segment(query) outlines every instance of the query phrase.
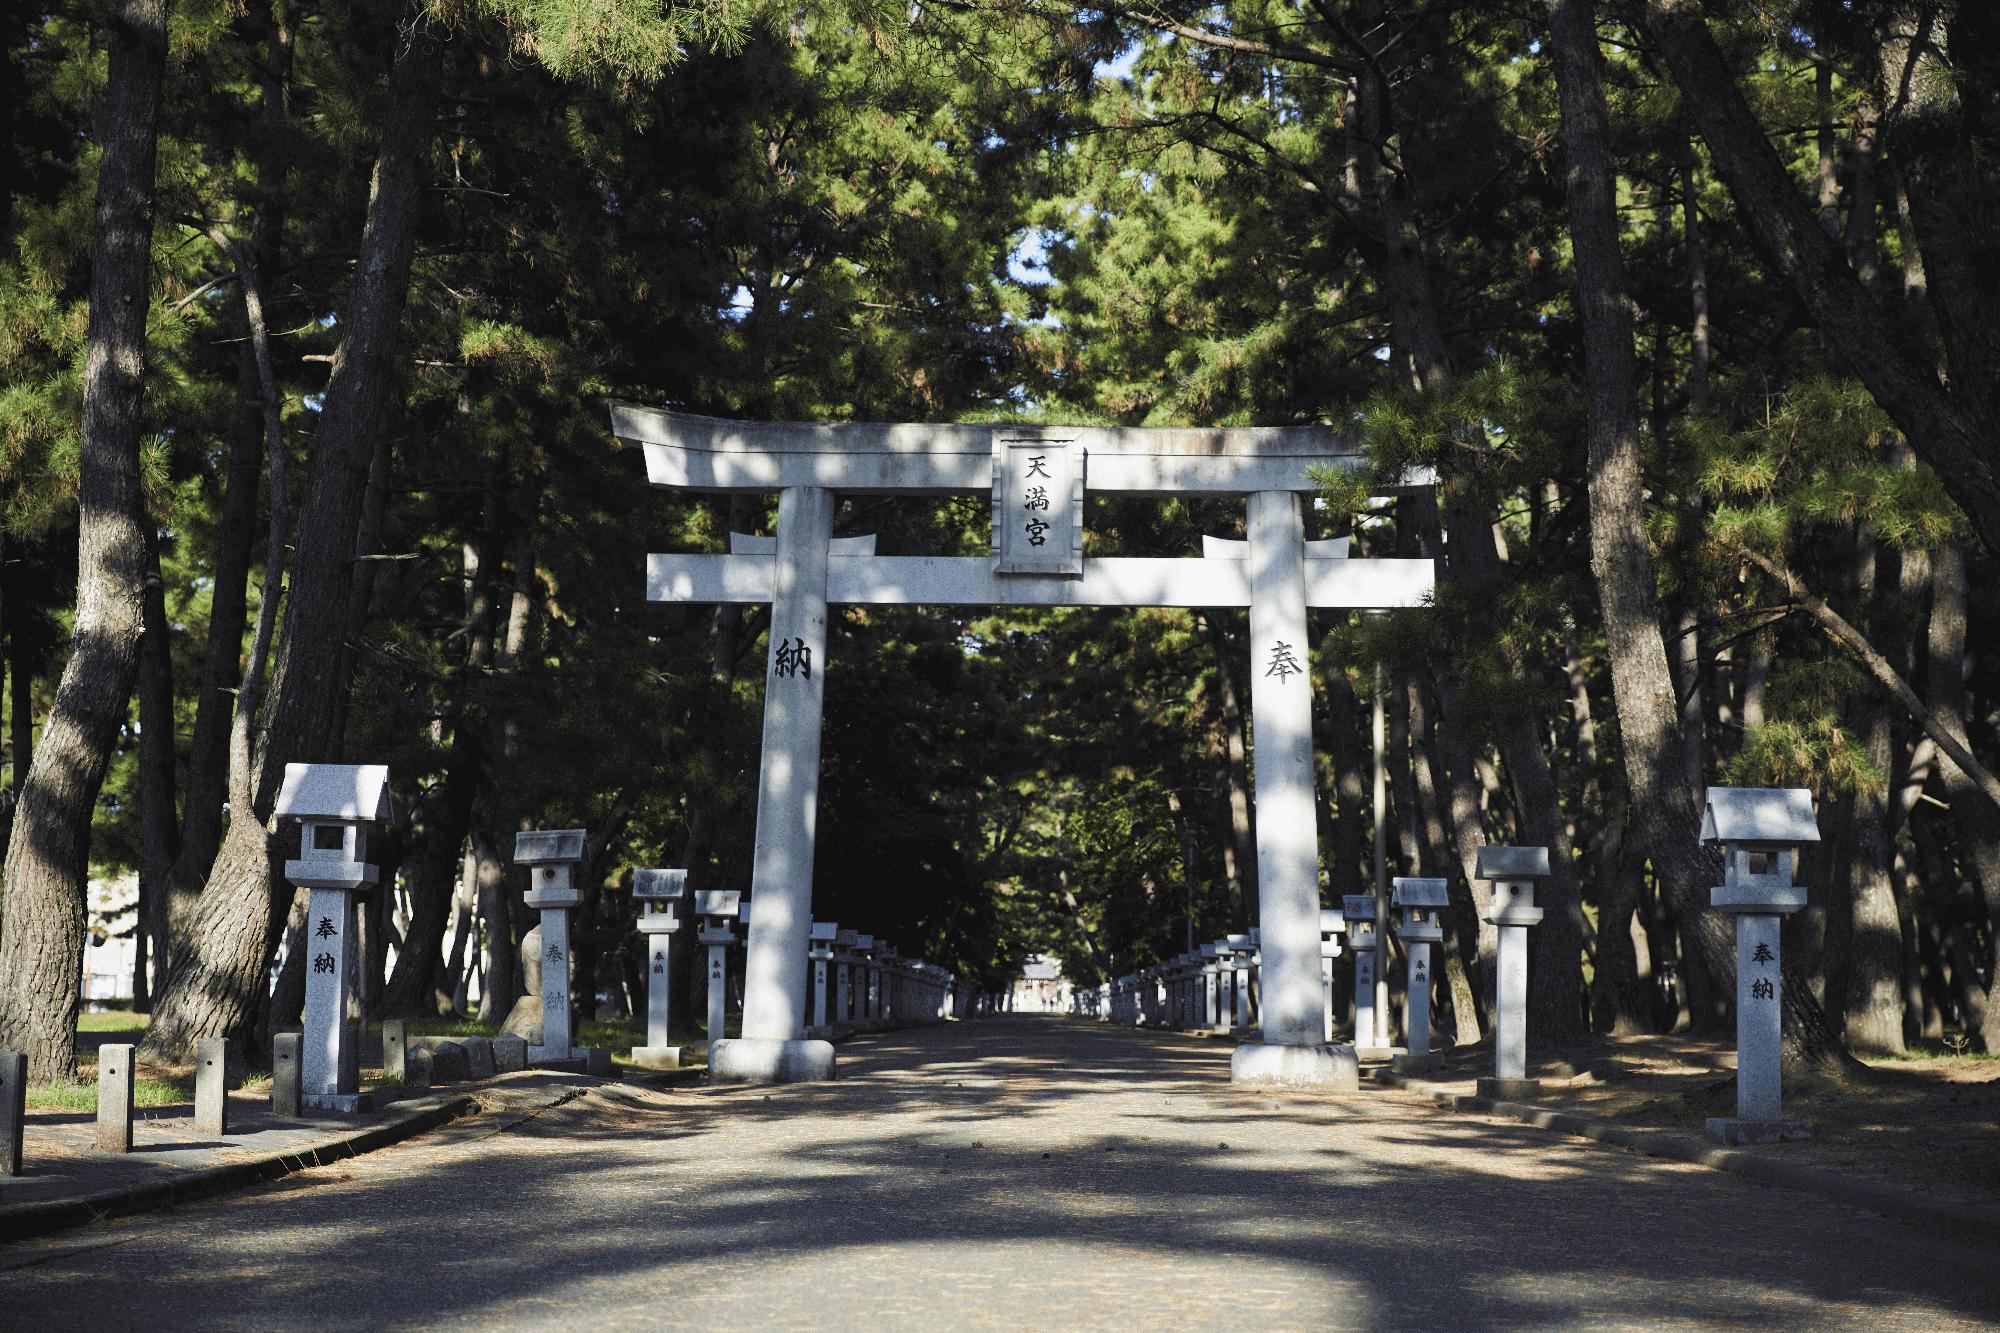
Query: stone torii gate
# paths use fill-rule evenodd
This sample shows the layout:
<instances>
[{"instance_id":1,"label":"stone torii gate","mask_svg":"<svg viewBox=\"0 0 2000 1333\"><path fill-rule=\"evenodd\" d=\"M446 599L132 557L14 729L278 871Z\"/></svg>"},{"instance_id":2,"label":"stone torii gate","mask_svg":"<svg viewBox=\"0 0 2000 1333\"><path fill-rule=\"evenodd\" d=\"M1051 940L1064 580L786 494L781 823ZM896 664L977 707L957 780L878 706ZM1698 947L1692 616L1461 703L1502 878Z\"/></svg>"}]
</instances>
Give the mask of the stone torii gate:
<instances>
[{"instance_id":1,"label":"stone torii gate","mask_svg":"<svg viewBox=\"0 0 2000 1333\"><path fill-rule=\"evenodd\" d=\"M721 1043L710 1059L713 1077L760 1082L831 1076L832 1046L803 1038L828 604L1248 607L1250 621L1259 916L1263 965L1262 1041L1237 1048L1231 1074L1239 1082L1356 1086L1352 1049L1324 1044L1320 963L1321 933L1307 645L1307 608L1402 608L1427 602L1434 584L1431 560L1347 559L1347 540L1307 541L1302 496L1314 490L1309 468L1353 469L1361 462L1355 446L1324 427L1182 429L736 422L613 403L613 434L643 447L651 484L707 492L779 492L778 530L774 537L731 536L731 553L649 555L647 598L667 603L771 603L769 647L741 1040ZM1087 557L1083 550L1085 489L1154 495L1247 495L1247 541L1206 538L1200 558ZM832 538L835 494L992 494L993 552L988 557L876 556L873 536Z\"/></svg>"}]
</instances>

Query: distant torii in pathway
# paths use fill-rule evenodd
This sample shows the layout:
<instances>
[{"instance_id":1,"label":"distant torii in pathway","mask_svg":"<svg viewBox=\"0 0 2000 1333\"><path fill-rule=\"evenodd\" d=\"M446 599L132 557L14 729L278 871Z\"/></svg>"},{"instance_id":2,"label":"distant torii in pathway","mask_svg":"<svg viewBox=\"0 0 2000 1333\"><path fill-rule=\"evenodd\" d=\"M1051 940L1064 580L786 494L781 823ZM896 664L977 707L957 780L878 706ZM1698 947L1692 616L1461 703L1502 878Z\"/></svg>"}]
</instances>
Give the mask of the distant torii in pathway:
<instances>
[{"instance_id":1,"label":"distant torii in pathway","mask_svg":"<svg viewBox=\"0 0 2000 1333\"><path fill-rule=\"evenodd\" d=\"M1318 864L1306 608L1398 608L1426 603L1434 586L1431 560L1347 558L1347 539L1307 542L1301 496L1313 492L1312 468L1353 469L1361 462L1356 445L1326 428L1136 428L750 423L612 404L614 435L643 446L652 485L708 492L780 492L776 537L731 536L731 553L649 555L648 599L667 603L772 603L743 1015L742 1040L722 1043L710 1062L714 1077L766 1081L830 1076L832 1046L803 1039L828 604L1248 607L1250 618L1259 919L1263 965L1262 1041L1238 1048L1231 1067L1237 1081L1353 1086L1352 1050L1322 1044ZM1248 495L1247 542L1206 538L1200 558L1099 558L1083 554L1085 488L1143 495ZM831 538L835 494L991 494L994 546L990 557L876 556L873 537Z\"/></svg>"}]
</instances>

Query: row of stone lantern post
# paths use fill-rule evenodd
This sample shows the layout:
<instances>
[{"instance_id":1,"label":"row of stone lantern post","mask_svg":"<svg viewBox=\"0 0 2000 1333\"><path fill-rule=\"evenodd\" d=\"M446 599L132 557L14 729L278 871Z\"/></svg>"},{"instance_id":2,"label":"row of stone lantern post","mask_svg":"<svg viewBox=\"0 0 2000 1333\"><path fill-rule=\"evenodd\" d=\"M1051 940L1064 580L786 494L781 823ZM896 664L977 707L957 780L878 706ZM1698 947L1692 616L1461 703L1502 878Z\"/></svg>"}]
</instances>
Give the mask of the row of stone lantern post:
<instances>
[{"instance_id":1,"label":"row of stone lantern post","mask_svg":"<svg viewBox=\"0 0 2000 1333\"><path fill-rule=\"evenodd\" d=\"M921 959L903 959L894 945L833 922L814 921L810 925L807 954L799 963L808 973L807 1037L824 1040L849 1032L940 1021L952 1015L956 979L950 971ZM632 1049L632 1062L647 1068L677 1068L682 1049L671 1044L670 944L680 925L677 908L687 896L685 869L644 869L634 872L633 897L641 906L637 926L646 943L648 1043ZM726 1006L730 952L738 940L735 927L749 925L754 904L736 890L704 890L693 893L692 911L700 923L695 941L706 949L708 1054L712 1065L716 1044L726 1039Z\"/></svg>"},{"instance_id":2,"label":"row of stone lantern post","mask_svg":"<svg viewBox=\"0 0 2000 1333\"><path fill-rule=\"evenodd\" d=\"M1806 888L1794 882L1800 848L1820 840L1809 790L1711 787L1706 790L1699 841L1722 852L1724 884L1711 888L1711 908L1734 917L1737 949L1738 1115L1708 1119L1704 1128L1711 1139L1735 1143L1806 1137L1811 1126L1783 1118L1781 1087L1783 984L1780 955L1781 920L1806 906ZM1406 951L1405 1046L1393 1046L1389 1018L1377 1004L1382 945L1377 933L1378 901L1374 895L1347 895L1340 909L1320 912L1324 1038L1330 1045L1334 1033L1333 964L1345 948L1354 954L1354 1049L1357 1059L1389 1059L1399 1071L1426 1071L1439 1060L1430 1047L1430 1000L1435 978L1431 946L1443 943L1442 914L1448 904L1448 883L1441 877L1397 877L1388 903L1401 914L1393 930ZM1247 1034L1256 1022L1260 959L1254 928L1072 994L1072 1013L1101 1021L1222 1034ZM1480 1094L1504 1099L1534 1095L1540 1084L1527 1073L1528 931L1545 917L1535 900L1536 886L1552 873L1546 847L1488 846L1477 849L1475 874L1493 885L1482 919L1497 927L1493 1077L1478 1080Z\"/></svg>"}]
</instances>

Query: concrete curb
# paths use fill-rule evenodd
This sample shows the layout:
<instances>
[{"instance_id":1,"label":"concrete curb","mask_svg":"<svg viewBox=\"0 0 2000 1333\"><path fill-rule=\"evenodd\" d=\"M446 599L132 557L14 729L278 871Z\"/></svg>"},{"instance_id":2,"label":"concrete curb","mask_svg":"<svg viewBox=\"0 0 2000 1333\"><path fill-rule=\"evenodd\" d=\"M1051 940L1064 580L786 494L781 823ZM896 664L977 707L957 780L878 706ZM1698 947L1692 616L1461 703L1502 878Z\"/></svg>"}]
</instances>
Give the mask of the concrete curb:
<instances>
[{"instance_id":1,"label":"concrete curb","mask_svg":"<svg viewBox=\"0 0 2000 1333\"><path fill-rule=\"evenodd\" d=\"M1538 1128L1618 1147L1644 1155L1698 1165L1740 1176L1757 1183L1793 1189L1844 1202L1902 1222L1930 1224L2000 1244L2000 1210L1931 1200L1904 1187L1853 1179L1834 1171L1711 1144L1663 1130L1641 1130L1531 1104L1498 1100L1459 1092L1379 1068L1368 1075L1378 1082L1424 1096L1450 1109L1507 1117Z\"/></svg>"},{"instance_id":2,"label":"concrete curb","mask_svg":"<svg viewBox=\"0 0 2000 1333\"><path fill-rule=\"evenodd\" d=\"M0 1243L40 1236L110 1217L164 1208L237 1188L278 1179L301 1170L353 1157L408 1139L454 1120L477 1107L475 1096L456 1093L433 1105L413 1109L397 1118L293 1151L191 1171L171 1179L65 1199L38 1200L0 1207Z\"/></svg>"}]
</instances>

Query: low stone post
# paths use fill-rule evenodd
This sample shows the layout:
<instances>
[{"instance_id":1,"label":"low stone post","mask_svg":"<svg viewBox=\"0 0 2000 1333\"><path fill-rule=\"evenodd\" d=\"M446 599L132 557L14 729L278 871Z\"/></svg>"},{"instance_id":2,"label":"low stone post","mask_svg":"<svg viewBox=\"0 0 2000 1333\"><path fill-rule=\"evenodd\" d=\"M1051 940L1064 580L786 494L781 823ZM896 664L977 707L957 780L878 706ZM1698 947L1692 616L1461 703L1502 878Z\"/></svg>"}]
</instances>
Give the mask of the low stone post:
<instances>
[{"instance_id":1,"label":"low stone post","mask_svg":"<svg viewBox=\"0 0 2000 1333\"><path fill-rule=\"evenodd\" d=\"M1807 888L1795 883L1798 847L1820 840L1809 790L1709 787L1706 796L1700 840L1722 847L1725 883L1711 889L1711 907L1735 917L1737 980L1737 1116L1708 1118L1704 1131L1712 1141L1734 1145L1810 1138L1811 1124L1782 1117L1782 1008L1781 925L1783 917L1801 911L1807 904Z\"/></svg>"},{"instance_id":2,"label":"low stone post","mask_svg":"<svg viewBox=\"0 0 2000 1333\"><path fill-rule=\"evenodd\" d=\"M300 856L285 863L285 879L309 891L306 943L309 960L301 1053L301 1108L350 1114L370 1106L358 1086L359 1032L347 1015L360 962L355 926L355 898L378 881L378 868L365 862L370 827L387 823L391 816L386 765L288 764L273 816L300 820Z\"/></svg>"},{"instance_id":3,"label":"low stone post","mask_svg":"<svg viewBox=\"0 0 2000 1333\"><path fill-rule=\"evenodd\" d=\"M643 940L648 981L647 1002L647 1044L633 1048L630 1059L642 1068L671 1069L680 1067L681 1048L671 1044L671 1000L670 939L680 924L674 906L685 895L686 869L641 869L634 872L632 895L641 908L637 926Z\"/></svg>"},{"instance_id":4,"label":"low stone post","mask_svg":"<svg viewBox=\"0 0 2000 1333\"><path fill-rule=\"evenodd\" d=\"M26 1057L24 1052L4 1050L0 1052L0 1176L18 1176L22 1173L25 1117Z\"/></svg>"},{"instance_id":5,"label":"low stone post","mask_svg":"<svg viewBox=\"0 0 2000 1333\"><path fill-rule=\"evenodd\" d=\"M1404 944L1407 962L1405 1022L1407 1051L1392 1058L1392 1067L1400 1072L1425 1072L1437 1067L1441 1058L1430 1050L1430 1010L1433 975L1431 957L1432 945L1442 943L1441 913L1448 903L1448 884L1444 878L1397 877L1393 882L1392 904L1404 914L1396 931L1398 939Z\"/></svg>"},{"instance_id":6,"label":"low stone post","mask_svg":"<svg viewBox=\"0 0 2000 1333\"><path fill-rule=\"evenodd\" d=\"M134 1046L130 1044L101 1045L98 1052L98 1096L94 1146L101 1152L130 1153L132 1145L132 1119L134 1088Z\"/></svg>"},{"instance_id":7,"label":"low stone post","mask_svg":"<svg viewBox=\"0 0 2000 1333\"><path fill-rule=\"evenodd\" d=\"M1343 915L1348 927L1347 946L1354 956L1354 1043L1357 1059L1390 1060L1397 1052L1385 1036L1386 1016L1378 1012L1377 1003L1381 942L1376 930L1376 900L1374 895L1345 895L1343 899Z\"/></svg>"},{"instance_id":8,"label":"low stone post","mask_svg":"<svg viewBox=\"0 0 2000 1333\"><path fill-rule=\"evenodd\" d=\"M837 923L815 921L810 924L808 938L808 955L812 970L812 1022L806 1035L823 1040L831 1037L833 1029L829 1006L829 971L833 963L835 946L840 932Z\"/></svg>"},{"instance_id":9,"label":"low stone post","mask_svg":"<svg viewBox=\"0 0 2000 1333\"><path fill-rule=\"evenodd\" d=\"M1482 919L1499 926L1495 1012L1495 1076L1477 1081L1479 1095L1503 1099L1530 1097L1539 1092L1539 1081L1526 1076L1528 947L1526 930L1542 920L1545 912L1534 904L1535 883L1550 874L1547 848L1484 846L1477 850L1476 875L1494 882L1493 898Z\"/></svg>"},{"instance_id":10,"label":"low stone post","mask_svg":"<svg viewBox=\"0 0 2000 1333\"><path fill-rule=\"evenodd\" d=\"M271 1109L274 1115L285 1117L297 1117L301 1112L302 1082L301 1035L292 1033L280 1033L273 1036Z\"/></svg>"},{"instance_id":11,"label":"low stone post","mask_svg":"<svg viewBox=\"0 0 2000 1333\"><path fill-rule=\"evenodd\" d=\"M1334 1021L1334 961L1343 954L1340 937L1347 930L1344 911L1336 909L1323 909L1320 914L1323 1028L1323 1040L1329 1043L1333 1041Z\"/></svg>"},{"instance_id":12,"label":"low stone post","mask_svg":"<svg viewBox=\"0 0 2000 1333\"><path fill-rule=\"evenodd\" d=\"M707 1047L712 1055L716 1043L725 1039L726 1021L728 950L735 940L731 922L737 918L742 906L740 890L706 890L695 893L695 911L703 923L696 940L707 947Z\"/></svg>"},{"instance_id":13,"label":"low stone post","mask_svg":"<svg viewBox=\"0 0 2000 1333\"><path fill-rule=\"evenodd\" d=\"M226 1137L228 1131L228 1042L221 1037L203 1037L197 1042L195 1122L200 1133Z\"/></svg>"},{"instance_id":14,"label":"low stone post","mask_svg":"<svg viewBox=\"0 0 2000 1333\"><path fill-rule=\"evenodd\" d=\"M408 1046L407 1021L399 1018L383 1019L381 1024L382 1046L382 1068L385 1079L400 1082L406 1077Z\"/></svg>"},{"instance_id":15,"label":"low stone post","mask_svg":"<svg viewBox=\"0 0 2000 1333\"><path fill-rule=\"evenodd\" d=\"M583 902L583 890L575 882L575 871L585 852L585 831L581 829L522 831L515 836L514 862L528 870L528 883L523 902L540 913L540 942L542 1018L541 1041L530 1046L530 1062L568 1064L588 1058L574 1047L570 969L571 965L570 913Z\"/></svg>"},{"instance_id":16,"label":"low stone post","mask_svg":"<svg viewBox=\"0 0 2000 1333\"><path fill-rule=\"evenodd\" d=\"M884 944L879 951L881 966L878 973L880 981L878 1019L883 1026L892 1026L901 1016L898 991L901 968L898 951L894 946Z\"/></svg>"},{"instance_id":17,"label":"low stone post","mask_svg":"<svg viewBox=\"0 0 2000 1333\"><path fill-rule=\"evenodd\" d=\"M1204 1029L1212 1034L1220 1034L1228 1030L1222 1020L1222 1006L1225 989L1223 953L1224 945L1220 942L1208 942L1201 946L1203 982L1203 1008L1202 1021Z\"/></svg>"}]
</instances>

